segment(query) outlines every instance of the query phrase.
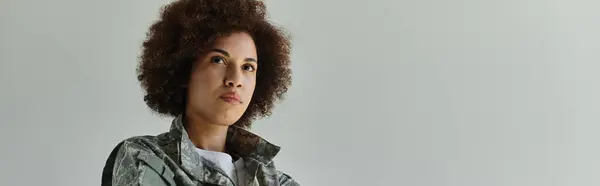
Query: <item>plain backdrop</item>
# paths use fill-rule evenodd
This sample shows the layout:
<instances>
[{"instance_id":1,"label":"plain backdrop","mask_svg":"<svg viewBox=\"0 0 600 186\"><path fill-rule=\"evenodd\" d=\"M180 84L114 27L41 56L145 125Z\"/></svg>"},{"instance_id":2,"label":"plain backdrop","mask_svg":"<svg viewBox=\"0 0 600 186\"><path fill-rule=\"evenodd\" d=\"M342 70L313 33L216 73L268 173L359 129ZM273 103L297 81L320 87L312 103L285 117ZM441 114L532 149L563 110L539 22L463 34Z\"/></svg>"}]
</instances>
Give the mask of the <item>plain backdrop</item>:
<instances>
[{"instance_id":1,"label":"plain backdrop","mask_svg":"<svg viewBox=\"0 0 600 186\"><path fill-rule=\"evenodd\" d=\"M369 1L267 0L271 21L287 28L293 37L293 85L284 101L279 104L271 117L257 121L251 130L283 148L276 159L276 165L303 185L319 186L323 185L498 186L585 186L600 185L600 134L600 53L600 0L373 0ZM168 130L171 119L158 117L146 108L135 74L141 44L149 25L157 19L160 8L170 1L164 0L1 0L0 8L0 185L41 185L64 186L98 185L105 159L116 143L130 136L161 133Z\"/></svg>"}]
</instances>

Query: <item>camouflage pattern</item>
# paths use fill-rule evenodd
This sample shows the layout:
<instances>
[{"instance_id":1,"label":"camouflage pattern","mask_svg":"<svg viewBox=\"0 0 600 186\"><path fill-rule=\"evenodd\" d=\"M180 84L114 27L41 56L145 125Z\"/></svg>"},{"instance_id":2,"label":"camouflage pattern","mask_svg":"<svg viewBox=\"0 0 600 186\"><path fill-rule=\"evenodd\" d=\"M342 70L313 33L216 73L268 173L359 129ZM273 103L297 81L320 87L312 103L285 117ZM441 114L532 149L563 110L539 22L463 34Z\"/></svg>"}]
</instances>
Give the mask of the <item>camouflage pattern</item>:
<instances>
[{"instance_id":1,"label":"camouflage pattern","mask_svg":"<svg viewBox=\"0 0 600 186\"><path fill-rule=\"evenodd\" d=\"M104 173L112 176L112 185L117 186L149 185L156 186L164 185L193 186L215 185L224 186L234 186L232 180L220 169L211 162L204 159L197 153L184 128L181 115L173 120L170 131L156 136L137 136L125 140L115 148L114 165L107 161L107 167L112 165L112 173ZM276 169L272 160L281 148L244 129L232 125L228 131L226 143L227 151L235 158L243 158L246 167L245 178L246 186L295 186L300 185L288 175Z\"/></svg>"}]
</instances>

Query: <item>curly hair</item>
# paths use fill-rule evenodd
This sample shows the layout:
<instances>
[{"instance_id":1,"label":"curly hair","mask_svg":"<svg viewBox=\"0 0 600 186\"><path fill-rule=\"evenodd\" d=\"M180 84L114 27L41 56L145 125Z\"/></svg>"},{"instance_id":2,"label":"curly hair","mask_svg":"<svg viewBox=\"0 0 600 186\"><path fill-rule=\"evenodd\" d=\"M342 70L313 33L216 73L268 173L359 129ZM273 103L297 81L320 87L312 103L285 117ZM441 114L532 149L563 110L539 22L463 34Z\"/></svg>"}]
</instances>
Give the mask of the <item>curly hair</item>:
<instances>
[{"instance_id":1,"label":"curly hair","mask_svg":"<svg viewBox=\"0 0 600 186\"><path fill-rule=\"evenodd\" d=\"M205 55L217 38L239 31L247 32L255 42L260 68L257 72L256 85L253 96L246 111L234 125L246 128L250 127L252 122L259 117L270 116L276 100L281 100L291 84L291 75L289 54L291 47L289 38L282 28L277 27L266 19L266 7L263 2L254 0L178 0L162 8L159 20L151 25L145 41L137 70L138 79L145 92L144 100L149 108L160 115L175 116L185 113L187 94L187 86L191 73L193 63L200 56Z\"/></svg>"}]
</instances>

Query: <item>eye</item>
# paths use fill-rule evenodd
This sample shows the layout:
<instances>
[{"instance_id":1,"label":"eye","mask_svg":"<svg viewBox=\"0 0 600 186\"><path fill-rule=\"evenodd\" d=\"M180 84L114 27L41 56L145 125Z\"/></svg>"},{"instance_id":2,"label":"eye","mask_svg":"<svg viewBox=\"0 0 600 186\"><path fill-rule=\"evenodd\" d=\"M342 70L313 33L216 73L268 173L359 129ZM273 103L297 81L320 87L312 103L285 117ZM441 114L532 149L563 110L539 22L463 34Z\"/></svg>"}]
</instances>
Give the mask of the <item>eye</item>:
<instances>
[{"instance_id":1,"label":"eye","mask_svg":"<svg viewBox=\"0 0 600 186\"><path fill-rule=\"evenodd\" d=\"M256 70L256 69L253 65L247 64L243 66L242 65L242 69L246 71L252 72Z\"/></svg>"},{"instance_id":2,"label":"eye","mask_svg":"<svg viewBox=\"0 0 600 186\"><path fill-rule=\"evenodd\" d=\"M216 63L218 64L223 63L225 62L224 58L219 56L214 56L216 57L212 57L210 61L212 62L210 63Z\"/></svg>"}]
</instances>

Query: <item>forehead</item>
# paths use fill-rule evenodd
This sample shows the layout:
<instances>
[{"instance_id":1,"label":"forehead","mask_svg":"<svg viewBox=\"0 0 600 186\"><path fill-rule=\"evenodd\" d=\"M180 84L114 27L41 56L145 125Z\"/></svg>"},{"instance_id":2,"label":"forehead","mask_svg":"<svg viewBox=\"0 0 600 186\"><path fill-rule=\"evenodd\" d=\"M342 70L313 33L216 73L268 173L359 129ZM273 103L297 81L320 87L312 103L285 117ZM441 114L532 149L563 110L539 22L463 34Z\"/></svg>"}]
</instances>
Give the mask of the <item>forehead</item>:
<instances>
[{"instance_id":1,"label":"forehead","mask_svg":"<svg viewBox=\"0 0 600 186\"><path fill-rule=\"evenodd\" d=\"M224 50L234 56L241 55L244 57L256 57L256 47L253 39L248 33L244 32L236 32L231 34L222 36L216 39L213 48Z\"/></svg>"}]
</instances>

